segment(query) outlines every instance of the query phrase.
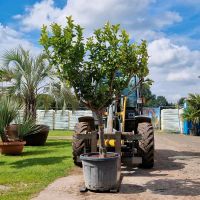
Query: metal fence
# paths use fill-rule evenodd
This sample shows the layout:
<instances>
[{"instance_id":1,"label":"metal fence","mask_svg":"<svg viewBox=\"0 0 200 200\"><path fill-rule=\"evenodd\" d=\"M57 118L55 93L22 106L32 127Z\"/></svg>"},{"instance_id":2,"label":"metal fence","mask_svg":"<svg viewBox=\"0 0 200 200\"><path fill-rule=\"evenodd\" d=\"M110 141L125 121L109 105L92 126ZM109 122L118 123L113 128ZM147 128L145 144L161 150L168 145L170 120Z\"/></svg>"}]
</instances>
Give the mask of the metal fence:
<instances>
[{"instance_id":1,"label":"metal fence","mask_svg":"<svg viewBox=\"0 0 200 200\"><path fill-rule=\"evenodd\" d=\"M62 129L73 130L75 125L78 121L78 118L82 116L92 116L92 111L88 110L81 110L73 112L70 110L56 110L58 111L52 110L47 110L49 111L41 110L37 110L37 124L45 124L49 126L51 130L58 129Z\"/></svg>"},{"instance_id":2,"label":"metal fence","mask_svg":"<svg viewBox=\"0 0 200 200\"><path fill-rule=\"evenodd\" d=\"M179 132L183 133L183 121L181 115L183 113L183 109L164 109L162 110L161 111L161 130L173 131L174 132Z\"/></svg>"},{"instance_id":3,"label":"metal fence","mask_svg":"<svg viewBox=\"0 0 200 200\"><path fill-rule=\"evenodd\" d=\"M49 126L52 130L56 129L65 130L73 130L75 125L78 121L78 118L82 116L92 116L92 111L88 110L78 110L74 112L70 110L47 110L49 111L41 110L37 110L37 124L44 124ZM181 113L184 111L181 109L169 109L151 108L145 108L144 111L144 115L146 115L152 118L152 122L155 129L160 129L165 131L165 130L177 132L183 132L183 122L181 118ZM23 111L20 111L20 115L22 118L23 114Z\"/></svg>"}]
</instances>

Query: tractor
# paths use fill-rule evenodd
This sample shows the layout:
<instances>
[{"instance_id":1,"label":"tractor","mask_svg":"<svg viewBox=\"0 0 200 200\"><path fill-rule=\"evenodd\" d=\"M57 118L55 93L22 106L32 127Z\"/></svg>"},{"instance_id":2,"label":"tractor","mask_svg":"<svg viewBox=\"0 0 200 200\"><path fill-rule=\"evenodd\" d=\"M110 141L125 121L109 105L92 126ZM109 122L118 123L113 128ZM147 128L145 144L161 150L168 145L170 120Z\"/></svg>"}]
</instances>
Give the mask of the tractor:
<instances>
[{"instance_id":1,"label":"tractor","mask_svg":"<svg viewBox=\"0 0 200 200\"><path fill-rule=\"evenodd\" d=\"M121 154L121 160L125 165L132 166L138 166L142 168L152 168L154 165L154 132L153 127L151 122L151 118L143 115L143 106L144 100L142 97L142 83L143 82L139 83L138 79L135 75L130 81L128 87L123 90L120 96L117 97L113 102L107 109L104 114L104 134L105 144L107 151L112 152L117 152ZM82 165L79 156L84 153L97 152L99 147L98 142L99 144L98 137L99 139L95 114L93 117L89 116L80 117L78 122L75 126L72 145L73 151L73 157L75 165L80 166Z\"/></svg>"}]
</instances>

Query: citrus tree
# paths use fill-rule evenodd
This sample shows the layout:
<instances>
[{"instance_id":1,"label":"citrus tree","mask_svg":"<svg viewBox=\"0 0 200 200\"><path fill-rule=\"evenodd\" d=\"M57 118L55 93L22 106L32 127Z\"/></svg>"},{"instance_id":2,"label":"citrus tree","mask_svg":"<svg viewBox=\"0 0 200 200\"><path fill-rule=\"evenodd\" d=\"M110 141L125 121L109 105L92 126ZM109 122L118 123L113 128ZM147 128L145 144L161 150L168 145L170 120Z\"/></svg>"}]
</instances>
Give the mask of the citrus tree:
<instances>
[{"instance_id":1,"label":"citrus tree","mask_svg":"<svg viewBox=\"0 0 200 200\"><path fill-rule=\"evenodd\" d=\"M76 95L80 102L97 114L99 126L100 146L100 154L105 155L104 139L103 132L104 134L102 116L106 109L116 97L120 95L121 91L127 86L132 76L137 76L141 81L148 75L149 71L147 66L148 62L147 46L145 41L143 41L139 44L133 43L130 39L128 34L125 30L121 30L119 25L112 25L107 22L103 28L95 30L92 36L86 39L83 36L83 28L79 25L75 24L71 17L67 17L67 23L65 27L62 27L56 23L51 24L51 31L49 34L47 27L43 26L41 34L40 43L42 44L51 64L57 67L59 79L65 80L65 83L73 88Z\"/></svg>"}]
</instances>

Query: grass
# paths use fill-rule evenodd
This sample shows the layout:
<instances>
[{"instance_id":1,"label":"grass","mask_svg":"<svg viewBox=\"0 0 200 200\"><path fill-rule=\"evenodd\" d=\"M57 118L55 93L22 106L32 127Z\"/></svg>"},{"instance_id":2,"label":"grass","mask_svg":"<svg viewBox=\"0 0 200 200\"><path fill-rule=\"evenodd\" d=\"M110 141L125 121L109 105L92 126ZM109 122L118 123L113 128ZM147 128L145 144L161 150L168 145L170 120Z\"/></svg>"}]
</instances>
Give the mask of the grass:
<instances>
[{"instance_id":1,"label":"grass","mask_svg":"<svg viewBox=\"0 0 200 200\"><path fill-rule=\"evenodd\" d=\"M25 147L23 154L20 156L8 156L0 155L0 185L8 186L11 189L5 190L0 190L0 200L25 200L29 199L43 189L50 183L54 181L56 178L64 176L68 174L70 170L73 166L72 157L71 142L62 140L48 140L46 146L34 147Z\"/></svg>"},{"instance_id":2,"label":"grass","mask_svg":"<svg viewBox=\"0 0 200 200\"><path fill-rule=\"evenodd\" d=\"M65 130L50 130L49 135L50 136L72 136L73 135L73 131Z\"/></svg>"}]
</instances>

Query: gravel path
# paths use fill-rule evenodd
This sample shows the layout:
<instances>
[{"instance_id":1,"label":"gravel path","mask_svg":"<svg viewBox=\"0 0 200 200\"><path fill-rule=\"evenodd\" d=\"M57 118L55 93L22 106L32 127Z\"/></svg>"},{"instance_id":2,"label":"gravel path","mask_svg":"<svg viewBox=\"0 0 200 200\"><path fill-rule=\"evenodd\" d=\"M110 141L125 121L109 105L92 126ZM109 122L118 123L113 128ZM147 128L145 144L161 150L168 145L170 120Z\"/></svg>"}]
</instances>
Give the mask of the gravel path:
<instances>
[{"instance_id":1,"label":"gravel path","mask_svg":"<svg viewBox=\"0 0 200 200\"><path fill-rule=\"evenodd\" d=\"M132 169L127 169L122 166L122 175L123 177L121 187L119 193L101 193L87 192L80 195L79 188L83 183L82 171L78 168L75 168L71 175L66 177L60 178L50 185L36 197L31 200L103 200L123 200L121 199L130 200L167 200L176 199L187 200L189 199L200 200L200 137L189 136L170 134L158 134L155 136L156 146L156 157L154 169L148 170L144 170L136 168Z\"/></svg>"}]
</instances>

